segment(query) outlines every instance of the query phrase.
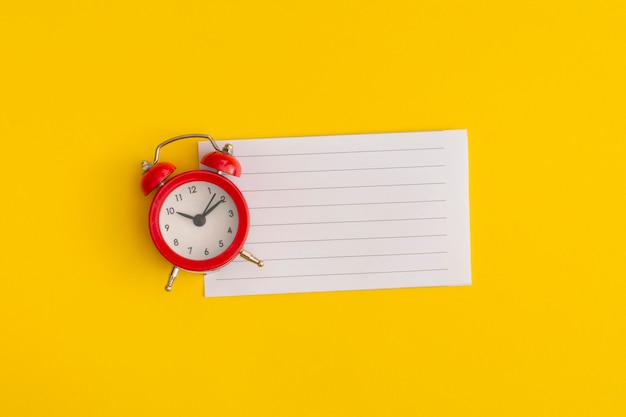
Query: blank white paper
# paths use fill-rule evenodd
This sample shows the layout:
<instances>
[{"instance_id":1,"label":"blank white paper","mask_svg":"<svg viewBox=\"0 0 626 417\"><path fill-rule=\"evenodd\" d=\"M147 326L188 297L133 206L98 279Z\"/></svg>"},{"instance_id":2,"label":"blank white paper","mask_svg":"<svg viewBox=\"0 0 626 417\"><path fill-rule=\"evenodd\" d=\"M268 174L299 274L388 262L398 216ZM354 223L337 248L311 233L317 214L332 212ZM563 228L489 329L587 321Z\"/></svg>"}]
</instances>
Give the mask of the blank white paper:
<instances>
[{"instance_id":1,"label":"blank white paper","mask_svg":"<svg viewBox=\"0 0 626 417\"><path fill-rule=\"evenodd\" d=\"M441 131L233 140L234 154L241 163L243 173L240 178L229 177L242 191L249 205L251 224L245 249L264 261L262 269L239 257L220 270L205 274L205 297L222 296L437 286L471 285L467 134L465 130ZM209 142L199 142L199 154L203 155L213 149Z\"/></svg>"}]
</instances>

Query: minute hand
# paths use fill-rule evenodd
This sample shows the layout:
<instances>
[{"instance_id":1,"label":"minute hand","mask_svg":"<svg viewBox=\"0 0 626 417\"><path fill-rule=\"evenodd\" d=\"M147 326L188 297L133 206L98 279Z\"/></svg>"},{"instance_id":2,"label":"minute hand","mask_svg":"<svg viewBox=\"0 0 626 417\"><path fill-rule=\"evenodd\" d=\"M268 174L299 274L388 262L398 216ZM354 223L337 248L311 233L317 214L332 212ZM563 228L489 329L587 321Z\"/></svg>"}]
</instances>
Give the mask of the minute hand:
<instances>
[{"instance_id":1,"label":"minute hand","mask_svg":"<svg viewBox=\"0 0 626 417\"><path fill-rule=\"evenodd\" d=\"M224 201L220 200L202 214L205 217L212 211L221 203Z\"/></svg>"},{"instance_id":2,"label":"minute hand","mask_svg":"<svg viewBox=\"0 0 626 417\"><path fill-rule=\"evenodd\" d=\"M213 194L213 195L205 208L202 213L202 216L206 216L210 211L210 209L209 208L216 195L217 194Z\"/></svg>"}]
</instances>

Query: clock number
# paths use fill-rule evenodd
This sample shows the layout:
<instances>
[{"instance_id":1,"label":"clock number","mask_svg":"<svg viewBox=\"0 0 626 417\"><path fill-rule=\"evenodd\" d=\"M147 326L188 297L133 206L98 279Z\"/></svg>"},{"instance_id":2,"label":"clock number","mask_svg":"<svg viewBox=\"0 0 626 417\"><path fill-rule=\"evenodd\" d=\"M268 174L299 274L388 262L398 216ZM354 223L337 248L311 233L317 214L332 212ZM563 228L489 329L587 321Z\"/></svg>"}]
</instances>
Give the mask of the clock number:
<instances>
[{"instance_id":1,"label":"clock number","mask_svg":"<svg viewBox=\"0 0 626 417\"><path fill-rule=\"evenodd\" d=\"M229 217L233 217L234 215L234 214L233 210L229 210L228 214L229 212Z\"/></svg>"},{"instance_id":2,"label":"clock number","mask_svg":"<svg viewBox=\"0 0 626 417\"><path fill-rule=\"evenodd\" d=\"M205 248L204 254L206 255L210 255L209 254L208 248Z\"/></svg>"},{"instance_id":3,"label":"clock number","mask_svg":"<svg viewBox=\"0 0 626 417\"><path fill-rule=\"evenodd\" d=\"M175 213L175 209L172 207L168 207L170 208L166 208L166 211L168 215L174 214Z\"/></svg>"},{"instance_id":4,"label":"clock number","mask_svg":"<svg viewBox=\"0 0 626 417\"><path fill-rule=\"evenodd\" d=\"M196 186L193 185L188 187L189 193L192 194L197 192Z\"/></svg>"},{"instance_id":5,"label":"clock number","mask_svg":"<svg viewBox=\"0 0 626 417\"><path fill-rule=\"evenodd\" d=\"M209 194L212 194L211 188L209 187L207 187L209 191Z\"/></svg>"},{"instance_id":6,"label":"clock number","mask_svg":"<svg viewBox=\"0 0 626 417\"><path fill-rule=\"evenodd\" d=\"M164 227L166 231L169 231L169 226L170 228L169 224L165 224Z\"/></svg>"},{"instance_id":7,"label":"clock number","mask_svg":"<svg viewBox=\"0 0 626 417\"><path fill-rule=\"evenodd\" d=\"M177 245L178 247L179 243L178 239L174 239L173 243L176 247Z\"/></svg>"},{"instance_id":8,"label":"clock number","mask_svg":"<svg viewBox=\"0 0 626 417\"><path fill-rule=\"evenodd\" d=\"M232 233L232 229L233 228L229 227L227 233L233 234Z\"/></svg>"},{"instance_id":9,"label":"clock number","mask_svg":"<svg viewBox=\"0 0 626 417\"><path fill-rule=\"evenodd\" d=\"M221 202L225 202L226 200L225 196L221 196L220 199Z\"/></svg>"},{"instance_id":10,"label":"clock number","mask_svg":"<svg viewBox=\"0 0 626 417\"><path fill-rule=\"evenodd\" d=\"M223 247L224 245L223 240L220 240L219 243L219 247Z\"/></svg>"},{"instance_id":11,"label":"clock number","mask_svg":"<svg viewBox=\"0 0 626 417\"><path fill-rule=\"evenodd\" d=\"M187 248L189 252L187 253L191 254L192 250L192 247L189 247Z\"/></svg>"},{"instance_id":12,"label":"clock number","mask_svg":"<svg viewBox=\"0 0 626 417\"><path fill-rule=\"evenodd\" d=\"M177 202L180 201L182 201L182 194L176 194L175 197Z\"/></svg>"}]
</instances>

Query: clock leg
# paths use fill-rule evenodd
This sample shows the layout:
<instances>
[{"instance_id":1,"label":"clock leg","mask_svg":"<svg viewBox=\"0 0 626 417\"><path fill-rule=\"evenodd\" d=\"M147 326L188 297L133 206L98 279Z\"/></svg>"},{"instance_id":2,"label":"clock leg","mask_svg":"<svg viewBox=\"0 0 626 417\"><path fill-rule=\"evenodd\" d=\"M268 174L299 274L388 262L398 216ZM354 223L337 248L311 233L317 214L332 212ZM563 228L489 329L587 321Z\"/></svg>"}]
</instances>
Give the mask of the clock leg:
<instances>
[{"instance_id":1,"label":"clock leg","mask_svg":"<svg viewBox=\"0 0 626 417\"><path fill-rule=\"evenodd\" d=\"M166 286L165 285L165 289L166 291L170 291L172 290L172 286L178 274L179 270L180 269L176 266L174 266L171 272Z\"/></svg>"},{"instance_id":2,"label":"clock leg","mask_svg":"<svg viewBox=\"0 0 626 417\"><path fill-rule=\"evenodd\" d=\"M240 256L246 260L251 262L255 264L260 267L264 267L264 262L261 260L257 258L249 252L245 250L240 251Z\"/></svg>"}]
</instances>

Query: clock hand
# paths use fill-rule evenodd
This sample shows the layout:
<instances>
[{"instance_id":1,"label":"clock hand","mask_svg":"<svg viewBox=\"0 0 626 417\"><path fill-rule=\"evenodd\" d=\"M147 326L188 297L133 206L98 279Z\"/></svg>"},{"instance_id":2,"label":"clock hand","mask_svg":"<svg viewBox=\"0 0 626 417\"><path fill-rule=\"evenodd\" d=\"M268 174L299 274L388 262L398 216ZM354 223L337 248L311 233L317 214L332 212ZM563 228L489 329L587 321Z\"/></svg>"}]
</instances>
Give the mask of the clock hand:
<instances>
[{"instance_id":1,"label":"clock hand","mask_svg":"<svg viewBox=\"0 0 626 417\"><path fill-rule=\"evenodd\" d=\"M194 219L194 216L189 215L181 212L176 212L176 214L178 214L182 216L190 219Z\"/></svg>"},{"instance_id":2,"label":"clock hand","mask_svg":"<svg viewBox=\"0 0 626 417\"><path fill-rule=\"evenodd\" d=\"M205 208L202 213L203 216L207 216L205 215L208 214L209 210L209 207L214 199L216 195L214 193L209 202Z\"/></svg>"},{"instance_id":3,"label":"clock hand","mask_svg":"<svg viewBox=\"0 0 626 417\"><path fill-rule=\"evenodd\" d=\"M221 200L216 203L210 208L203 213L202 215L205 217L212 211L213 211L220 203L225 202Z\"/></svg>"}]
</instances>

